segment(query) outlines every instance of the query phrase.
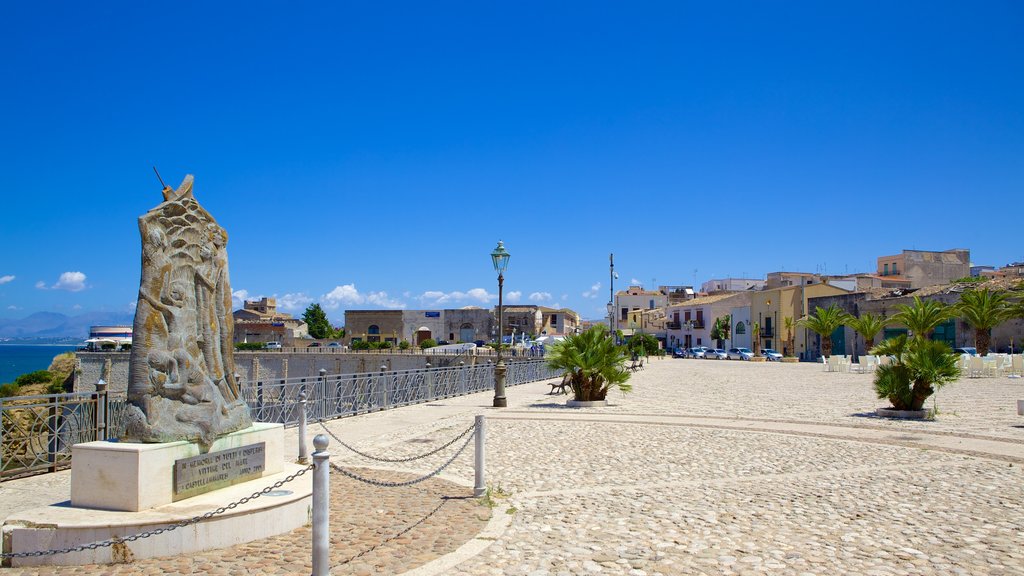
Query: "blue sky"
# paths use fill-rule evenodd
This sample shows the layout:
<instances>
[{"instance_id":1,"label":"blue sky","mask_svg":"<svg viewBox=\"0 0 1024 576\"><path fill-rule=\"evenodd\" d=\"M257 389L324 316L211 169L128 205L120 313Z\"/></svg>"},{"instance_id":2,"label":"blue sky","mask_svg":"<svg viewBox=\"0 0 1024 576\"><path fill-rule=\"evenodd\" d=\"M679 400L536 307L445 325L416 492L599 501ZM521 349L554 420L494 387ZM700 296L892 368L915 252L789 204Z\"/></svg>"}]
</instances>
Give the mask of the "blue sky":
<instances>
[{"instance_id":1,"label":"blue sky","mask_svg":"<svg viewBox=\"0 0 1024 576\"><path fill-rule=\"evenodd\" d=\"M508 301L573 307L587 318L600 317L608 297L608 253L615 252L618 283L675 284L782 270L872 271L877 256L909 249L971 248L974 263L1000 265L1024 258L1020 229L1024 174L1024 9L1019 2L733 2L302 3L111 3L8 4L3 11L0 162L5 176L0 244L0 318L19 318L37 311L128 311L137 296L140 256L136 219L162 199L151 165L173 186L193 172L196 196L228 231L232 287L242 296L274 296L294 313L319 300L339 323L345 309L388 307L426 308L495 305L497 288L488 254L501 238L512 256L505 284Z\"/></svg>"}]
</instances>

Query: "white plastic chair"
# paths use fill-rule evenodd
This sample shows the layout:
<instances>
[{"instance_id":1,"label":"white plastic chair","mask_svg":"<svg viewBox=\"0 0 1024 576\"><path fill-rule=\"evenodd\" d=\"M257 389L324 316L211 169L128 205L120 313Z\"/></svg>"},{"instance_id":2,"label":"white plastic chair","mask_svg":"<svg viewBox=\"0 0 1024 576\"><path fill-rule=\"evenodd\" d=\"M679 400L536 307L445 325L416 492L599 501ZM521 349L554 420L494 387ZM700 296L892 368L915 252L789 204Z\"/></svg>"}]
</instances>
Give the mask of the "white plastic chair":
<instances>
[{"instance_id":1,"label":"white plastic chair","mask_svg":"<svg viewBox=\"0 0 1024 576\"><path fill-rule=\"evenodd\" d=\"M969 364L968 373L968 378L978 378L984 376L985 370L984 358L976 356L971 356Z\"/></svg>"},{"instance_id":2,"label":"white plastic chair","mask_svg":"<svg viewBox=\"0 0 1024 576\"><path fill-rule=\"evenodd\" d=\"M1012 355L1010 368L1008 372L1010 377L1019 377L1024 376L1024 355L1018 355Z\"/></svg>"}]
</instances>

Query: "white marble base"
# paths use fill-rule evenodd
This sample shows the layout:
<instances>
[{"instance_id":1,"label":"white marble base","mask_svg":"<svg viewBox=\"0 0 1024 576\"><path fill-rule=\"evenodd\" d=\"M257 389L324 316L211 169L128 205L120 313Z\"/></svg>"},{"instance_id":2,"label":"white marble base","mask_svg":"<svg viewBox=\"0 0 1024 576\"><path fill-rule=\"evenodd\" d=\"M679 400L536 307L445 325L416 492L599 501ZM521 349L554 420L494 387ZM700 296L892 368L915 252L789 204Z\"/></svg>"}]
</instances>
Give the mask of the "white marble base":
<instances>
[{"instance_id":1,"label":"white marble base","mask_svg":"<svg viewBox=\"0 0 1024 576\"><path fill-rule=\"evenodd\" d=\"M126 562L137 559L188 554L231 546L288 532L309 523L311 511L312 475L310 471L270 493L202 522L154 536L112 546L65 554L11 559L12 566L105 564ZM111 511L70 507L66 502L13 514L3 523L4 552L22 552L68 548L119 537L125 537L163 527L204 514L257 492L300 470L303 466L279 463L281 472L141 512Z\"/></svg>"},{"instance_id":2,"label":"white marble base","mask_svg":"<svg viewBox=\"0 0 1024 576\"><path fill-rule=\"evenodd\" d=\"M607 400L588 401L568 400L566 402L566 406L570 408L581 408L598 407L607 406Z\"/></svg>"},{"instance_id":3,"label":"white marble base","mask_svg":"<svg viewBox=\"0 0 1024 576\"><path fill-rule=\"evenodd\" d=\"M71 505L76 508L137 512L169 504L174 500L173 487L173 468L176 460L199 455L202 451L199 444L186 441L147 444L97 441L78 444L72 446ZM282 424L257 423L249 428L229 434L216 440L210 448L209 453L262 442L266 444L264 477L281 471L284 461L284 428Z\"/></svg>"},{"instance_id":4,"label":"white marble base","mask_svg":"<svg viewBox=\"0 0 1024 576\"><path fill-rule=\"evenodd\" d=\"M1024 400L1017 400L1017 411L1018 415L1024 416Z\"/></svg>"}]
</instances>

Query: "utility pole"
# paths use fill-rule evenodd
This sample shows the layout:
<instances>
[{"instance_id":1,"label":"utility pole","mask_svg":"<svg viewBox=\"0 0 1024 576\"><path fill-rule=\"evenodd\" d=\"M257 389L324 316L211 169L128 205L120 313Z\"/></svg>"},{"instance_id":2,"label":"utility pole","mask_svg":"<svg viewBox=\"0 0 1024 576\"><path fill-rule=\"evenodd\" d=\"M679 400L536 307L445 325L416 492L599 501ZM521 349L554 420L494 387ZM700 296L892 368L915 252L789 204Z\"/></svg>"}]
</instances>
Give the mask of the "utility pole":
<instances>
[{"instance_id":1,"label":"utility pole","mask_svg":"<svg viewBox=\"0 0 1024 576\"><path fill-rule=\"evenodd\" d=\"M615 332L616 318L616 313L614 297L614 254L610 253L609 257L610 267L610 282L609 286L610 294L609 306L610 324L610 333L614 341L617 343L616 330Z\"/></svg>"}]
</instances>

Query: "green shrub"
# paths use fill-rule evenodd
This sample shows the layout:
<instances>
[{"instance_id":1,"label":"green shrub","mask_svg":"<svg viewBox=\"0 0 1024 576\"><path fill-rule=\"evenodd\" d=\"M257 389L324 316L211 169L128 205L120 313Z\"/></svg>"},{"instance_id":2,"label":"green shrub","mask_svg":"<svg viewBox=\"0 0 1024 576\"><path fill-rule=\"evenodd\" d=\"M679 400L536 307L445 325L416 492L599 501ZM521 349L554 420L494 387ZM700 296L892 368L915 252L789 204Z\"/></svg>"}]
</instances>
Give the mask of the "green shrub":
<instances>
[{"instance_id":1,"label":"green shrub","mask_svg":"<svg viewBox=\"0 0 1024 576\"><path fill-rule=\"evenodd\" d=\"M128 343L121 345L121 349L126 351L130 351L132 347L132 344Z\"/></svg>"},{"instance_id":2,"label":"green shrub","mask_svg":"<svg viewBox=\"0 0 1024 576\"><path fill-rule=\"evenodd\" d=\"M392 343L388 341L384 341L382 342L378 342L375 347L378 349L391 349L393 345L392 344Z\"/></svg>"},{"instance_id":3,"label":"green shrub","mask_svg":"<svg viewBox=\"0 0 1024 576\"><path fill-rule=\"evenodd\" d=\"M107 351L111 351L115 350L117 346L115 344L109 343L105 343L101 345L101 350Z\"/></svg>"},{"instance_id":4,"label":"green shrub","mask_svg":"<svg viewBox=\"0 0 1024 576\"><path fill-rule=\"evenodd\" d=\"M371 343L364 341L358 340L360 341L353 341L351 344L351 350L368 350L372 348Z\"/></svg>"},{"instance_id":5,"label":"green shrub","mask_svg":"<svg viewBox=\"0 0 1024 576\"><path fill-rule=\"evenodd\" d=\"M15 383L6 383L0 386L0 397L10 397L19 395L19 386Z\"/></svg>"},{"instance_id":6,"label":"green shrub","mask_svg":"<svg viewBox=\"0 0 1024 576\"><path fill-rule=\"evenodd\" d=\"M265 347L264 343L256 342L242 342L240 343L235 343L235 349L242 351L248 351L261 350Z\"/></svg>"},{"instance_id":7,"label":"green shrub","mask_svg":"<svg viewBox=\"0 0 1024 576\"><path fill-rule=\"evenodd\" d=\"M404 350L408 350L411 346L411 345L408 341L404 340L402 340L399 344L399 349Z\"/></svg>"},{"instance_id":8,"label":"green shrub","mask_svg":"<svg viewBox=\"0 0 1024 576\"><path fill-rule=\"evenodd\" d=\"M53 378L53 374L46 370L37 371L21 375L16 378L15 383L17 386L21 387L30 385L50 382Z\"/></svg>"},{"instance_id":9,"label":"green shrub","mask_svg":"<svg viewBox=\"0 0 1024 576\"><path fill-rule=\"evenodd\" d=\"M437 346L437 341L431 338L423 340L420 344L420 349L426 349L431 348Z\"/></svg>"},{"instance_id":10,"label":"green shrub","mask_svg":"<svg viewBox=\"0 0 1024 576\"><path fill-rule=\"evenodd\" d=\"M63 382L59 380L53 380L48 386L46 390L46 394L61 394L66 392Z\"/></svg>"}]
</instances>

